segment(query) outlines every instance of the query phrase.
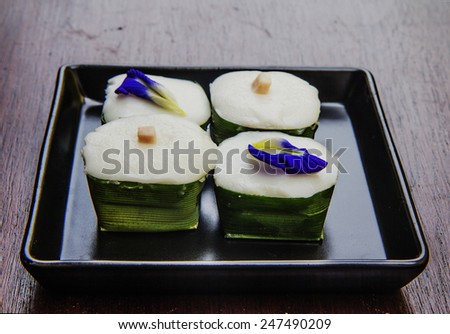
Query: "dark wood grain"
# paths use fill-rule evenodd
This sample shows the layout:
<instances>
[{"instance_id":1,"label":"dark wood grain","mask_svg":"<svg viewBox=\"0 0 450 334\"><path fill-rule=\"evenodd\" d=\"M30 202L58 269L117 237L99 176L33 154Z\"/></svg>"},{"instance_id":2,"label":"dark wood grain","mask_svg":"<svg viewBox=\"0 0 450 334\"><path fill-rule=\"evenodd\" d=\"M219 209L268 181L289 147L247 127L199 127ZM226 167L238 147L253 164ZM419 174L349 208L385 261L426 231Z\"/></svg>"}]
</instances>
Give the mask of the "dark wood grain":
<instances>
[{"instance_id":1,"label":"dark wood grain","mask_svg":"<svg viewBox=\"0 0 450 334\"><path fill-rule=\"evenodd\" d=\"M1 181L0 185L1 263L0 281L2 293L0 300L3 312L152 313L312 313L446 313L450 312L449 291L449 209L450 179L448 175L449 158L450 90L450 3L445 1L226 1L128 1L46 1L4 0L0 3L0 161ZM68 63L211 66L219 65L348 66L368 68L375 76L388 121L412 191L429 245L431 258L427 269L411 284L393 294L193 295L121 295L115 296L54 294L40 288L20 264L18 254L33 191L36 166L49 113L57 68Z\"/></svg>"}]
</instances>

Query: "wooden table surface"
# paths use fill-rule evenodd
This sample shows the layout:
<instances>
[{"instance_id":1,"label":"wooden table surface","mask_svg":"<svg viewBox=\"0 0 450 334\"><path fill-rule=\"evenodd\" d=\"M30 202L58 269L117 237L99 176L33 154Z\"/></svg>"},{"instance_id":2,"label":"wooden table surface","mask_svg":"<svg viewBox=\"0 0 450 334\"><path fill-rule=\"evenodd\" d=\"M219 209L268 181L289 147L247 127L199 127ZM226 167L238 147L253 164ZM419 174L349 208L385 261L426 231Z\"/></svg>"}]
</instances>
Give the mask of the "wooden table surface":
<instances>
[{"instance_id":1,"label":"wooden table surface","mask_svg":"<svg viewBox=\"0 0 450 334\"><path fill-rule=\"evenodd\" d=\"M0 281L2 293L0 301L4 312L37 313L43 312L110 313L247 313L446 313L450 312L449 291L449 193L450 56L450 3L446 1L287 1L230 1L170 1L2 0L0 4L0 155L1 185L0 219L2 240ZM67 63L93 64L213 66L252 66L269 65L292 66L346 66L367 68L374 74L390 128L406 173L430 249L430 261L425 271L414 281L398 292L382 294L283 294L237 295L229 294L199 295L83 295L51 293L40 287L21 265L18 255L32 197L37 163L51 104L57 69Z\"/></svg>"}]
</instances>

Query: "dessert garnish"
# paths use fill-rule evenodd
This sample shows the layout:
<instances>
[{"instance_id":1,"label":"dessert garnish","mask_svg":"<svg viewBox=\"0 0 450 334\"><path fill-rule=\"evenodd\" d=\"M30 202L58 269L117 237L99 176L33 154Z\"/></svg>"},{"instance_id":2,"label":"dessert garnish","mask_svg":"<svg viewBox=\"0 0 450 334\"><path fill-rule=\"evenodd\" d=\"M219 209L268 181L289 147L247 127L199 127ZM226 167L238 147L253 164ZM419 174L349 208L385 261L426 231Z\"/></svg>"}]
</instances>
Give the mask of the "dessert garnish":
<instances>
[{"instance_id":1,"label":"dessert garnish","mask_svg":"<svg viewBox=\"0 0 450 334\"><path fill-rule=\"evenodd\" d=\"M129 94L146 100L156 104L161 107L169 111L185 116L185 112L181 108L176 101L175 97L171 94L169 90L159 83L151 79L143 73L135 69L131 69L127 71L127 75L123 82L115 91L116 94L129 95Z\"/></svg>"},{"instance_id":2,"label":"dessert garnish","mask_svg":"<svg viewBox=\"0 0 450 334\"><path fill-rule=\"evenodd\" d=\"M152 144L156 143L156 132L154 127L152 126L141 126L143 127L138 127L138 134L137 132L138 138L138 142L141 143L148 144Z\"/></svg>"},{"instance_id":3,"label":"dessert garnish","mask_svg":"<svg viewBox=\"0 0 450 334\"><path fill-rule=\"evenodd\" d=\"M299 148L291 144L288 140L281 138L268 138L248 145L248 150L251 155L257 159L274 167L280 168L286 172L286 174L310 174L319 172L326 167L328 163L319 157L308 152L307 148Z\"/></svg>"},{"instance_id":4,"label":"dessert garnish","mask_svg":"<svg viewBox=\"0 0 450 334\"><path fill-rule=\"evenodd\" d=\"M266 72L261 72L255 79L252 83L252 89L255 93L260 94L267 94L269 91L272 82L270 74Z\"/></svg>"}]
</instances>

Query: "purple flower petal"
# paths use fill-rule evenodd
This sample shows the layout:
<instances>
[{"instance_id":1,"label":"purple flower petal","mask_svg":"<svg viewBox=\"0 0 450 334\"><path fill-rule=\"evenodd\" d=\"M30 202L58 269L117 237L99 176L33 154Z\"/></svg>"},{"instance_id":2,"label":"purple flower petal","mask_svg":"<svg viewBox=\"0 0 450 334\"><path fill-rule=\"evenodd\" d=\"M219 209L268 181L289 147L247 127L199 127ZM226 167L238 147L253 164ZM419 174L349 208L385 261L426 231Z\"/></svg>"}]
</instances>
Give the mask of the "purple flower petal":
<instances>
[{"instance_id":1,"label":"purple flower petal","mask_svg":"<svg viewBox=\"0 0 450 334\"><path fill-rule=\"evenodd\" d=\"M135 69L131 69L127 71L127 77L129 78L138 79L144 82L146 86L151 89L155 89L156 86L159 85L157 82L151 79L146 75L142 72Z\"/></svg>"},{"instance_id":2,"label":"purple flower petal","mask_svg":"<svg viewBox=\"0 0 450 334\"><path fill-rule=\"evenodd\" d=\"M283 169L288 174L309 174L316 173L325 168L328 163L324 160L308 152L306 148L297 148L286 140L284 139L279 142L279 146L275 147L270 147L270 149L275 149L281 151L281 152L273 154L268 152L263 149L259 149L250 144L248 146L249 153L257 159L275 167Z\"/></svg>"},{"instance_id":3,"label":"purple flower petal","mask_svg":"<svg viewBox=\"0 0 450 334\"><path fill-rule=\"evenodd\" d=\"M147 100L152 101L148 93L148 88L144 85L138 81L132 78L128 77L126 77L122 84L115 91L116 94L121 94L128 95L130 94Z\"/></svg>"},{"instance_id":4,"label":"purple flower petal","mask_svg":"<svg viewBox=\"0 0 450 334\"><path fill-rule=\"evenodd\" d=\"M180 114L184 116L185 112L180 108L172 94L163 86L157 82L151 79L143 73L135 69L131 69L127 71L127 76L119 87L115 91L116 94L131 95L150 101L167 110Z\"/></svg>"}]
</instances>

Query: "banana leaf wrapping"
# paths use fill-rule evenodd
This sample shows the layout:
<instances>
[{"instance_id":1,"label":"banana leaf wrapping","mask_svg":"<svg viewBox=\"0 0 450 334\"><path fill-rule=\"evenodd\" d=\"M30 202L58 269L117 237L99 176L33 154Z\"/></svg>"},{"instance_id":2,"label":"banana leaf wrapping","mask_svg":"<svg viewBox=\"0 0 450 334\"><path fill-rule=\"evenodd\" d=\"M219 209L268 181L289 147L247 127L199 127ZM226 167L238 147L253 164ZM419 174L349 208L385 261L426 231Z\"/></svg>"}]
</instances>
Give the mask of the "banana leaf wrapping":
<instances>
[{"instance_id":1,"label":"banana leaf wrapping","mask_svg":"<svg viewBox=\"0 0 450 334\"><path fill-rule=\"evenodd\" d=\"M241 132L250 131L279 131L285 133L289 135L313 138L318 127L318 122L315 123L308 127L300 129L289 129L285 130L279 129L261 129L245 127L226 120L219 116L216 111L212 107L211 114L211 119L210 130L211 136L213 140L216 144L220 144L224 140L234 136Z\"/></svg>"},{"instance_id":2,"label":"banana leaf wrapping","mask_svg":"<svg viewBox=\"0 0 450 334\"><path fill-rule=\"evenodd\" d=\"M199 197L205 182L199 181L186 184L175 185L169 184L146 184L134 182L119 182L103 180L87 175L88 183L98 220L99 228L103 231L142 232L160 232L197 229L199 219Z\"/></svg>"},{"instance_id":3,"label":"banana leaf wrapping","mask_svg":"<svg viewBox=\"0 0 450 334\"><path fill-rule=\"evenodd\" d=\"M221 225L226 238L270 239L277 240L319 241L323 239L324 223L334 188L333 186L307 198L279 198L263 196L243 194L232 191L216 186L215 190Z\"/></svg>"}]
</instances>

